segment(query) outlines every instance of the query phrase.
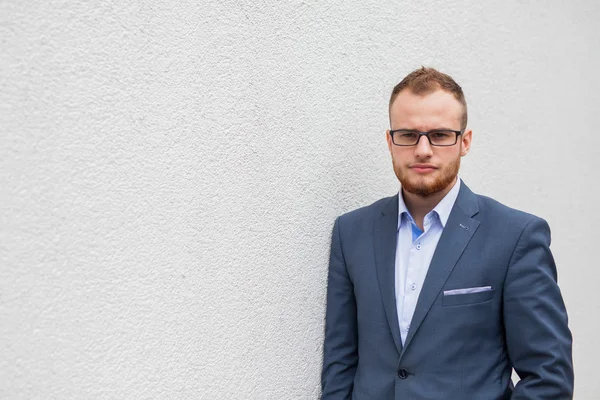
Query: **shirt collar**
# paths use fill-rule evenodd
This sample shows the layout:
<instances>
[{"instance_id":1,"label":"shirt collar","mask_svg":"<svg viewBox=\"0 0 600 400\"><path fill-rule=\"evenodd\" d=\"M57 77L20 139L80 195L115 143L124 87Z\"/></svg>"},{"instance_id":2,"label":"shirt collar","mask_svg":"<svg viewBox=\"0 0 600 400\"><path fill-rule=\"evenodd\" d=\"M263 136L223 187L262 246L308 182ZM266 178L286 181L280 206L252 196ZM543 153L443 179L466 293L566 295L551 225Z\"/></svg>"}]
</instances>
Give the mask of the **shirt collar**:
<instances>
[{"instance_id":1,"label":"shirt collar","mask_svg":"<svg viewBox=\"0 0 600 400\"><path fill-rule=\"evenodd\" d=\"M445 227L451 211L458 196L460 188L461 179L458 176L453 187L435 207L429 214L437 214L438 217L442 226ZM398 229L400 228L403 213L405 213L412 222L412 217L409 212L403 199L402 190L400 190L398 196L399 197Z\"/></svg>"}]
</instances>

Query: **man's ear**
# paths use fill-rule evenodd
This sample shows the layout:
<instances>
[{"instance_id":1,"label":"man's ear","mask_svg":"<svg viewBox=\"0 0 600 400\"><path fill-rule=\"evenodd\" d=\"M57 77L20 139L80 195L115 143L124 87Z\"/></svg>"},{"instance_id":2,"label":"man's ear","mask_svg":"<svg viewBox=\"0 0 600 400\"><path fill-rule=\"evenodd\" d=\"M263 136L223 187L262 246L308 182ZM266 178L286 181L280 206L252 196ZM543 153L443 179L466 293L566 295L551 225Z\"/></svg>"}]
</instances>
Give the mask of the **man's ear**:
<instances>
[{"instance_id":1,"label":"man's ear","mask_svg":"<svg viewBox=\"0 0 600 400\"><path fill-rule=\"evenodd\" d=\"M388 147L390 154L392 153L392 148L393 144L391 139L390 130L386 130L386 139Z\"/></svg>"},{"instance_id":2,"label":"man's ear","mask_svg":"<svg viewBox=\"0 0 600 400\"><path fill-rule=\"evenodd\" d=\"M467 128L461 136L461 154L460 152L461 157L467 155L470 150L472 139L472 130Z\"/></svg>"}]
</instances>

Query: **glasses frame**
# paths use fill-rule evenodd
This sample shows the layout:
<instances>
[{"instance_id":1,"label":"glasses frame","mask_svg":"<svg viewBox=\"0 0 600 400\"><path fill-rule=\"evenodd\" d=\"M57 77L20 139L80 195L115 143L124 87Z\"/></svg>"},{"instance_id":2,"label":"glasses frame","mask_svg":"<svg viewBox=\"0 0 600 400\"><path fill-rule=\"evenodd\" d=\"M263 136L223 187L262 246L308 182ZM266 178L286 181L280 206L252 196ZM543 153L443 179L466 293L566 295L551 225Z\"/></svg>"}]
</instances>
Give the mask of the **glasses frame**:
<instances>
[{"instance_id":1,"label":"glasses frame","mask_svg":"<svg viewBox=\"0 0 600 400\"><path fill-rule=\"evenodd\" d=\"M426 136L428 140L430 145L436 147L448 147L456 145L459 136L464 133L465 129L460 130L442 129L437 129L426 132L422 132L414 130L408 129L398 129L394 130L389 130L392 142L395 146L399 146L406 147L419 145L418 144L422 136ZM429 135L432 133L441 132L451 132L455 133L455 141L453 144L441 145L437 144L433 144ZM416 133L419 135L416 142L413 144L396 144L394 141L394 133L397 132Z\"/></svg>"}]
</instances>

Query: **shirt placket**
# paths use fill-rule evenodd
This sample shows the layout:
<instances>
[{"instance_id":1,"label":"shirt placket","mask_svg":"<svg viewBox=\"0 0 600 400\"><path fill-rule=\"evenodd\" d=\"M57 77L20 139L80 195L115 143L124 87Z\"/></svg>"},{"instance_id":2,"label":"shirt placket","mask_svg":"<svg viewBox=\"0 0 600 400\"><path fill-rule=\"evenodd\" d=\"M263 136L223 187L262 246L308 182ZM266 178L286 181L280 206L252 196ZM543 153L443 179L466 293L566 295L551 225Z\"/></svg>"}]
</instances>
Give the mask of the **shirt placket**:
<instances>
[{"instance_id":1,"label":"shirt placket","mask_svg":"<svg viewBox=\"0 0 600 400\"><path fill-rule=\"evenodd\" d=\"M418 299L418 293L417 289L420 281L420 277L423 271L423 247L427 238L432 219L430 213L425 217L424 224L424 228L423 232L411 245L407 262L407 271L404 289L404 301L401 328L402 341L404 341L410 329L410 325Z\"/></svg>"}]
</instances>

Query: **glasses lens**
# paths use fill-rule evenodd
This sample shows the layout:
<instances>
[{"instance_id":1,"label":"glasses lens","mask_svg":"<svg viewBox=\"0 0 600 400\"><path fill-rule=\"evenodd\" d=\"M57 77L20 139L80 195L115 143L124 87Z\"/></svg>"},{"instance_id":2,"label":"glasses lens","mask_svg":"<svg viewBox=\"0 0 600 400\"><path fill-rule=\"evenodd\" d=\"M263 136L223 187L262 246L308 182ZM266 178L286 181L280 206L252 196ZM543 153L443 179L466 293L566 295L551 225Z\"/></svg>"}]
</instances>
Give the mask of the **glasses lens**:
<instances>
[{"instance_id":1,"label":"glasses lens","mask_svg":"<svg viewBox=\"0 0 600 400\"><path fill-rule=\"evenodd\" d=\"M456 143L456 139L457 137L455 132L451 131L445 131L442 130L438 131L433 131L429 133L430 142L434 145L443 146L447 146L452 145Z\"/></svg>"},{"instance_id":2,"label":"glasses lens","mask_svg":"<svg viewBox=\"0 0 600 400\"><path fill-rule=\"evenodd\" d=\"M415 132L407 131L396 131L393 135L393 142L397 145L413 145L417 143L419 136L419 134Z\"/></svg>"}]
</instances>

